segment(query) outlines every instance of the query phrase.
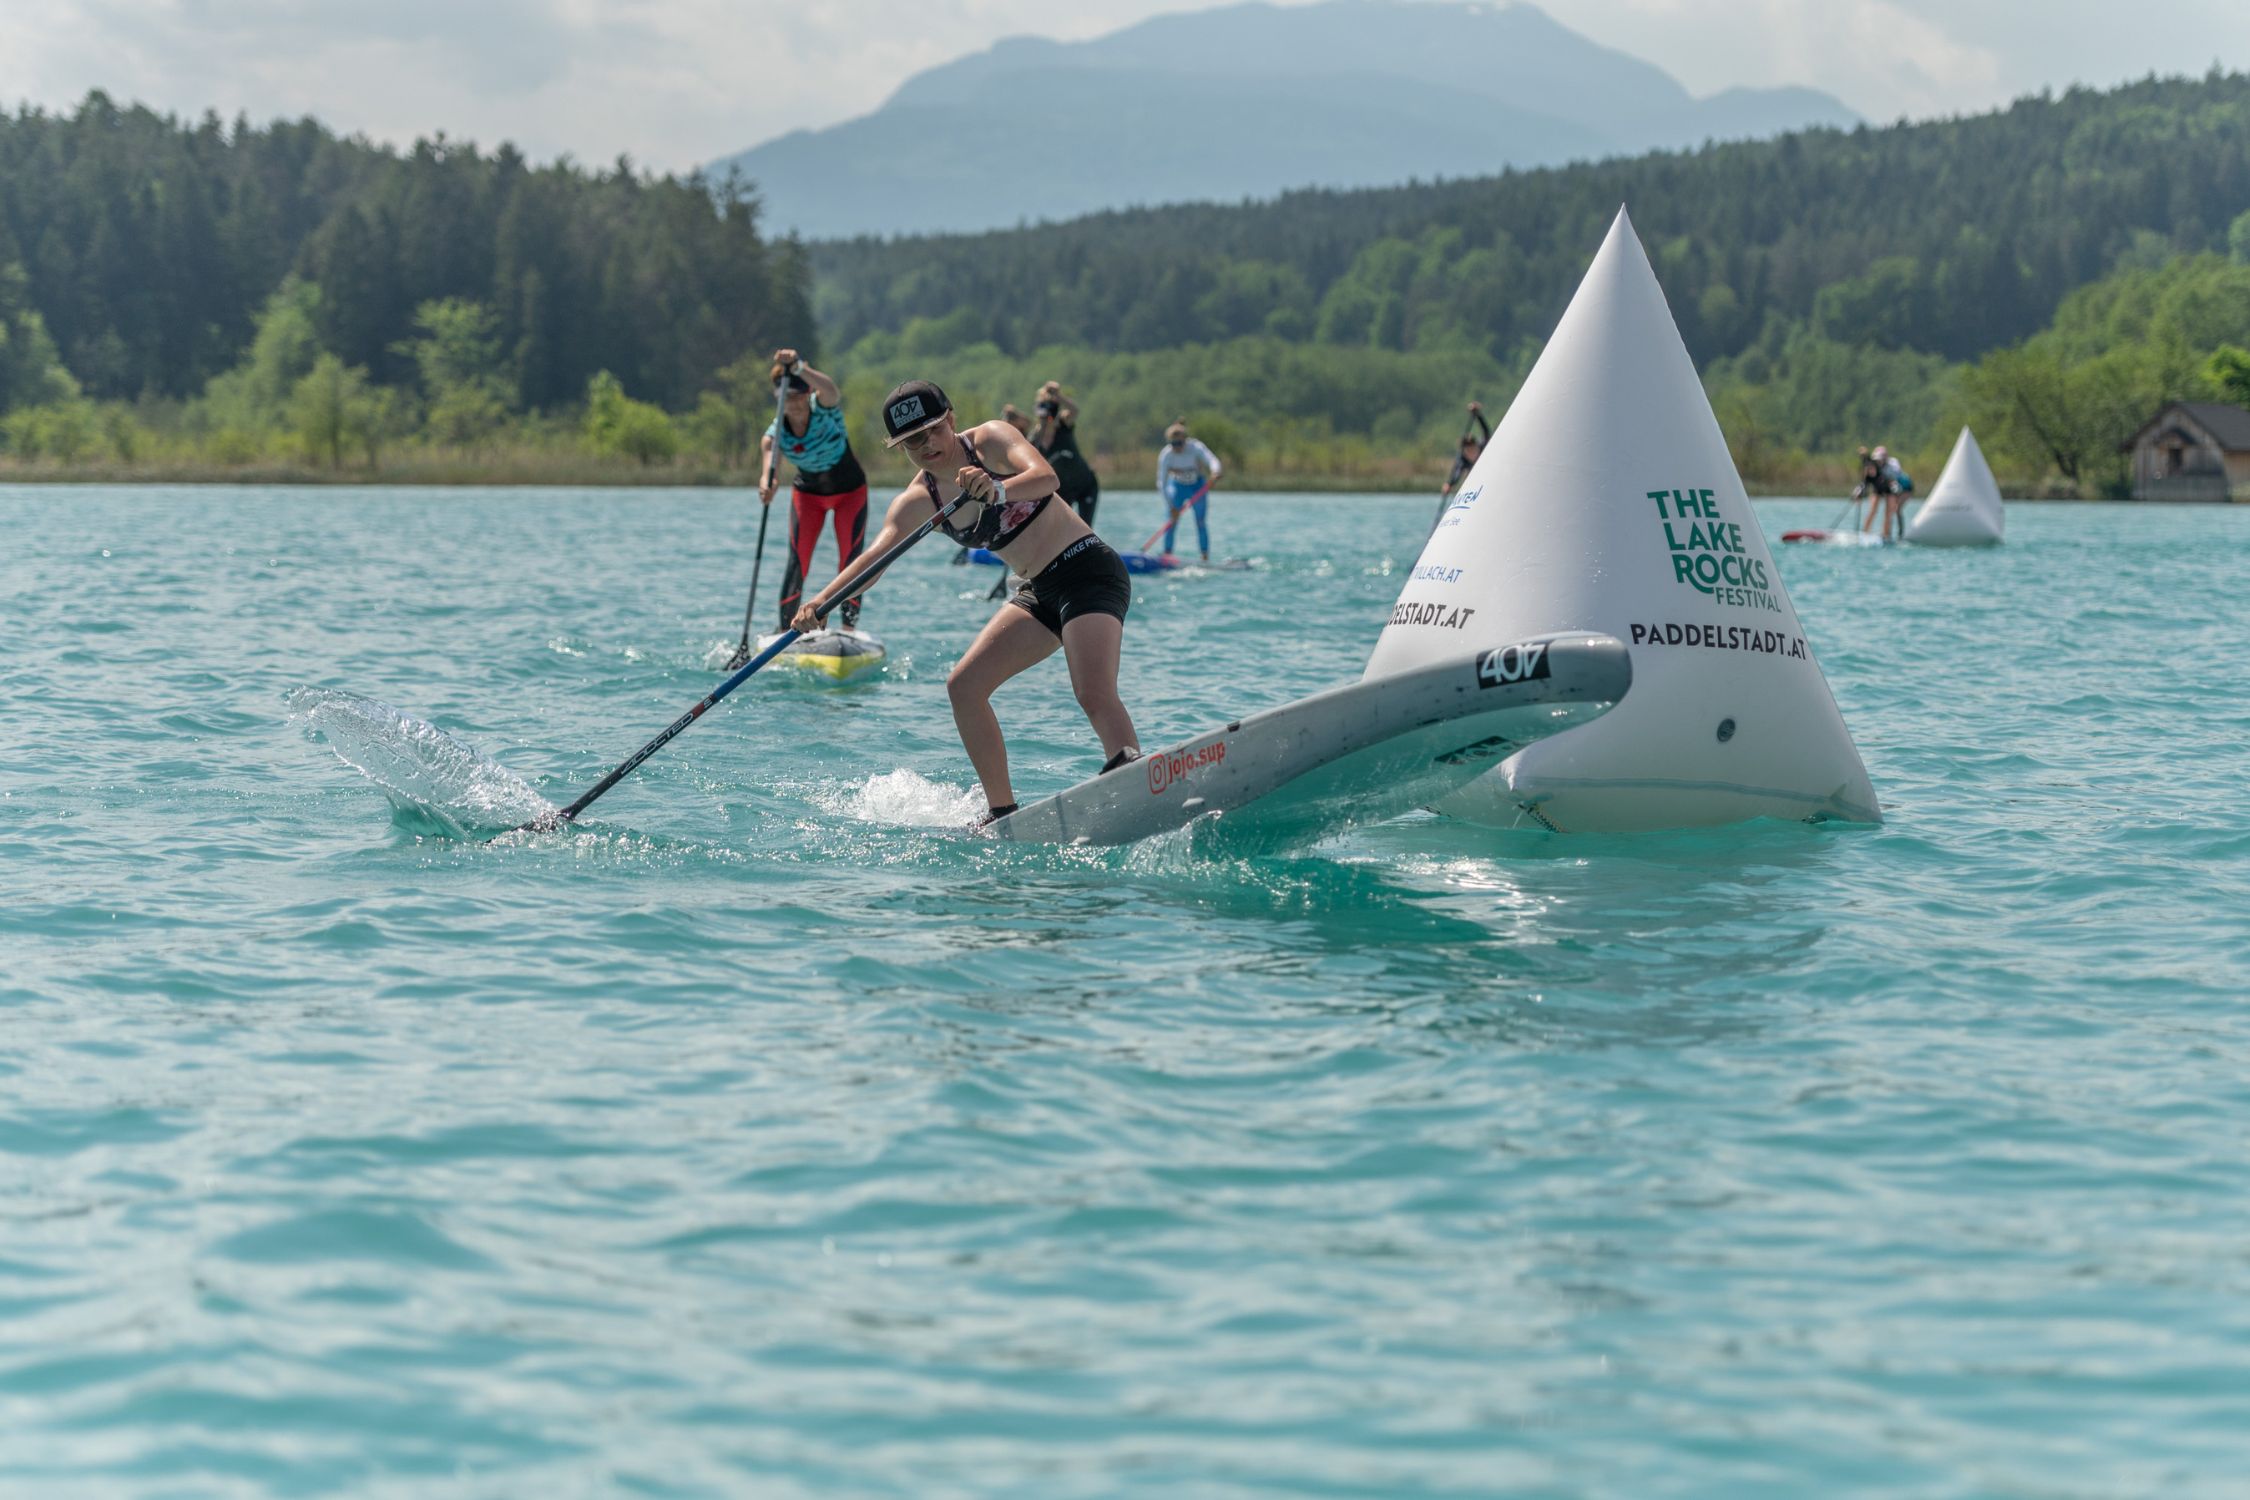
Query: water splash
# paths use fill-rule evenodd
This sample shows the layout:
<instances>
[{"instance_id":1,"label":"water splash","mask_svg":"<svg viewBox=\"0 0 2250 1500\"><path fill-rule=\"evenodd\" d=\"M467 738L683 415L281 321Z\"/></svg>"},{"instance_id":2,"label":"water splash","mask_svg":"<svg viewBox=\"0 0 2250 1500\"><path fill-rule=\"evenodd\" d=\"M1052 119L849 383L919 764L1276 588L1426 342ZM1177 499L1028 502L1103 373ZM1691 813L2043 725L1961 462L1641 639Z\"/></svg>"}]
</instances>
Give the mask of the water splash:
<instances>
[{"instance_id":1,"label":"water splash","mask_svg":"<svg viewBox=\"0 0 2250 1500\"><path fill-rule=\"evenodd\" d=\"M298 688L286 696L291 717L318 734L338 757L375 784L393 804L400 825L459 838L507 830L555 810L555 806L515 773L425 721L380 702L333 689Z\"/></svg>"},{"instance_id":2,"label":"water splash","mask_svg":"<svg viewBox=\"0 0 2250 1500\"><path fill-rule=\"evenodd\" d=\"M935 782L910 769L898 769L870 777L864 784L815 793L815 803L834 815L891 826L964 828L985 809L976 788L961 788Z\"/></svg>"}]
</instances>

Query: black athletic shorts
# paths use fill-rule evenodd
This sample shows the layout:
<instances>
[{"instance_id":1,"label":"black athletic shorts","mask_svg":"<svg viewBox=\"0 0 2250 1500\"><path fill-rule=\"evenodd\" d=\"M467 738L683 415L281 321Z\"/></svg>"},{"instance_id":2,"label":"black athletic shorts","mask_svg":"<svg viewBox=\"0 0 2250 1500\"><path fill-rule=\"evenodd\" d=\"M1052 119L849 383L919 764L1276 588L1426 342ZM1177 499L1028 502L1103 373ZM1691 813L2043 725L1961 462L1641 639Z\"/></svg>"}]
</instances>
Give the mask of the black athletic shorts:
<instances>
[{"instance_id":1,"label":"black athletic shorts","mask_svg":"<svg viewBox=\"0 0 2250 1500\"><path fill-rule=\"evenodd\" d=\"M1059 555L1011 596L1010 602L1022 608L1059 637L1065 623L1081 615L1102 614L1125 620L1130 606L1130 576L1120 556L1098 536L1088 535L1067 546Z\"/></svg>"}]
</instances>

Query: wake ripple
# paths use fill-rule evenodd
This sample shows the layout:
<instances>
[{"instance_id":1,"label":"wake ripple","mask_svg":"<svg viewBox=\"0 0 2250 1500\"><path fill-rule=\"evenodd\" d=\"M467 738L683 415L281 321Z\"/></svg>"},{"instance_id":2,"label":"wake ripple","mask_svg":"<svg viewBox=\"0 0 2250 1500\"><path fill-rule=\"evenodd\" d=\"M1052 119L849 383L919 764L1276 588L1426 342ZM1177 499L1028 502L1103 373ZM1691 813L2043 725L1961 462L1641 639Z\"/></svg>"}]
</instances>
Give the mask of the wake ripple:
<instances>
[{"instance_id":1,"label":"wake ripple","mask_svg":"<svg viewBox=\"0 0 2250 1500\"><path fill-rule=\"evenodd\" d=\"M504 831L556 810L555 806L511 770L423 720L378 701L333 689L298 688L286 696L291 716L319 735L338 757L381 789L405 824L460 837Z\"/></svg>"}]
</instances>

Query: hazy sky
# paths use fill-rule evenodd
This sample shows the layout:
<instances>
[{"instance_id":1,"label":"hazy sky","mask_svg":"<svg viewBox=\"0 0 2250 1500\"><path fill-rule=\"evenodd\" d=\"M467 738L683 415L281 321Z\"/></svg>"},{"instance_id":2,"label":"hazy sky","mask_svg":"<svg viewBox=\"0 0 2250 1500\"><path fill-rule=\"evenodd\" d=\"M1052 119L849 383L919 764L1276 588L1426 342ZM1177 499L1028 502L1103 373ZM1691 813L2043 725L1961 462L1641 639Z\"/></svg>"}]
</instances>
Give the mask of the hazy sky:
<instances>
[{"instance_id":1,"label":"hazy sky","mask_svg":"<svg viewBox=\"0 0 2250 1500\"><path fill-rule=\"evenodd\" d=\"M440 130L489 145L510 138L532 156L606 161L625 151L647 166L679 170L800 126L817 127L868 112L910 73L1016 33L1083 39L1156 14L1208 8L1188 0L822 0L111 0L0 0L0 103L68 107L92 88L189 115L316 116L334 126L398 144ZM1548 0L1541 7L1573 29L1665 68L1699 95L1734 85L1816 85L1875 120L1982 109L2044 86L2250 65L2250 0L1605 0Z\"/></svg>"}]
</instances>

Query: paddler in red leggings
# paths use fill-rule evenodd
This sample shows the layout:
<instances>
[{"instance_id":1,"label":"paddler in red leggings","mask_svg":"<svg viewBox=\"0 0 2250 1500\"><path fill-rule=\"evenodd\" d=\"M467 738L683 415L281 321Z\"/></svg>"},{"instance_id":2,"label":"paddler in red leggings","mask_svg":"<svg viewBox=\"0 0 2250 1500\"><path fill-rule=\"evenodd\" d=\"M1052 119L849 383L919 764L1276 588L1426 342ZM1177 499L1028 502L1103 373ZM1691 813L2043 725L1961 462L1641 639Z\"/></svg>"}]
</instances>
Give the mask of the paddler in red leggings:
<instances>
[{"instance_id":1,"label":"paddler in red leggings","mask_svg":"<svg viewBox=\"0 0 2250 1500\"><path fill-rule=\"evenodd\" d=\"M761 503L771 504L780 469L769 457L776 445L797 471L793 494L790 553L781 592L780 621L785 630L796 615L824 521L832 518L839 551L839 571L849 566L864 551L868 492L866 476L851 449L845 428L839 388L831 378L806 364L792 348L777 349L770 369L776 390L786 389L781 413L761 440ZM846 599L838 612L846 630L857 626L860 598Z\"/></svg>"}]
</instances>

